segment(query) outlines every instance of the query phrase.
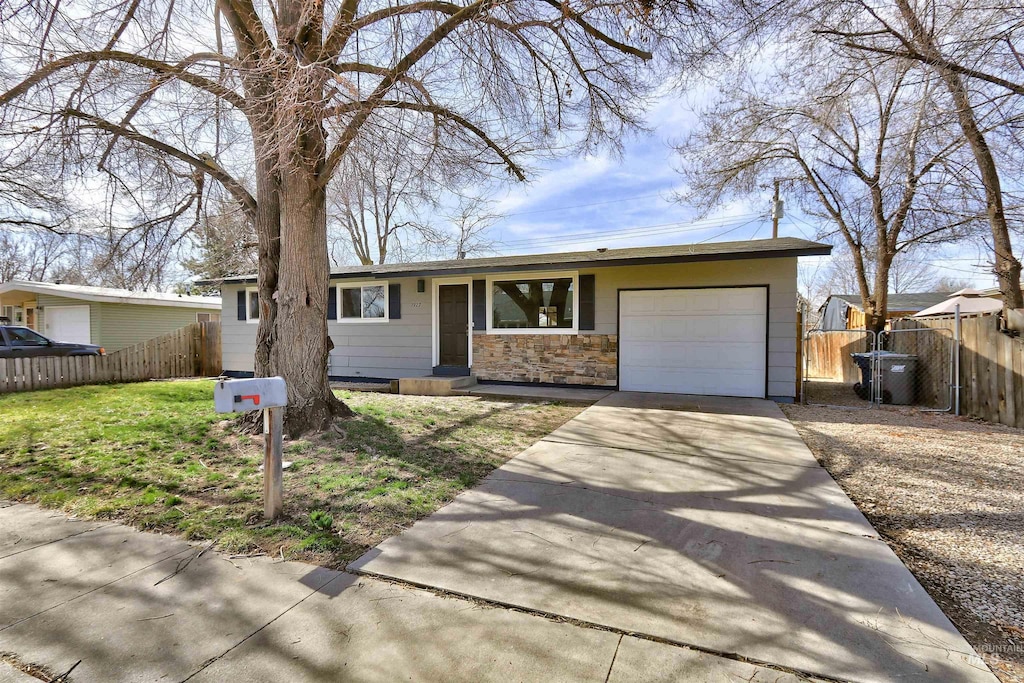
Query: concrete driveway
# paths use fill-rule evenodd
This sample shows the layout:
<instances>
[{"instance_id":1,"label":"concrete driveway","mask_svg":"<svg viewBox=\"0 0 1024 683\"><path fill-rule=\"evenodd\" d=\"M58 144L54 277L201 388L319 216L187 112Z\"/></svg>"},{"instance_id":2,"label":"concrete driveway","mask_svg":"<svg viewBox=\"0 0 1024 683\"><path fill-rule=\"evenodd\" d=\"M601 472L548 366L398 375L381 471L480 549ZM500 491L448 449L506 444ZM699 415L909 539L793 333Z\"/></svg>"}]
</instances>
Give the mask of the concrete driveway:
<instances>
[{"instance_id":1,"label":"concrete driveway","mask_svg":"<svg viewBox=\"0 0 1024 683\"><path fill-rule=\"evenodd\" d=\"M776 405L757 400L614 393L497 470L478 487L352 563L349 570L535 612L650 640L659 640L803 674L852 681L995 681L976 654L824 469L820 467Z\"/></svg>"}]
</instances>

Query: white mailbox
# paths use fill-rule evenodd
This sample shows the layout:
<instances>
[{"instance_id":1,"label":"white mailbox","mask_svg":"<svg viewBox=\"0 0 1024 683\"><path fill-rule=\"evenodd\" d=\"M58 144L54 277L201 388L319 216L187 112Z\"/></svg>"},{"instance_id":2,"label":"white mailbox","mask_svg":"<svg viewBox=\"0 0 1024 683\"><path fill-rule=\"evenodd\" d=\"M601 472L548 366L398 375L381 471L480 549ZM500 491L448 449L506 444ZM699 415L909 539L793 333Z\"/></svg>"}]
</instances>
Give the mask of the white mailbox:
<instances>
[{"instance_id":1,"label":"white mailbox","mask_svg":"<svg viewBox=\"0 0 1024 683\"><path fill-rule=\"evenodd\" d=\"M280 377L220 380L216 384L214 390L215 411L219 413L244 412L267 408L283 407L287 405L286 387L285 380Z\"/></svg>"}]
</instances>

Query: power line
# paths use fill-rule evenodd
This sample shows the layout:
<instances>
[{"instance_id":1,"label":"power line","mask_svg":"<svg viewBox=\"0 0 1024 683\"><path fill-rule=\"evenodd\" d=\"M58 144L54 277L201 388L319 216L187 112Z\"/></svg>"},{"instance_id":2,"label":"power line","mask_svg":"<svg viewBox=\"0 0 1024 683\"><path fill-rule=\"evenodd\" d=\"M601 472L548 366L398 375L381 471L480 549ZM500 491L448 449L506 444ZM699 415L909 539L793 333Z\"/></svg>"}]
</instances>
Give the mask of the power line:
<instances>
[{"instance_id":1,"label":"power line","mask_svg":"<svg viewBox=\"0 0 1024 683\"><path fill-rule=\"evenodd\" d=\"M505 241L501 243L509 247L542 244L569 243L594 239L617 239L681 232L691 232L705 230L748 218L761 216L759 214L747 214L695 222L675 222L621 229L616 229L533 238Z\"/></svg>"},{"instance_id":2,"label":"power line","mask_svg":"<svg viewBox=\"0 0 1024 683\"><path fill-rule=\"evenodd\" d=\"M745 227L758 220L764 220L764 217L760 215L752 219L723 232L700 241L699 244L707 243L707 242L715 240L723 236Z\"/></svg>"},{"instance_id":3,"label":"power line","mask_svg":"<svg viewBox=\"0 0 1024 683\"><path fill-rule=\"evenodd\" d=\"M797 221L805 225L813 230L816 235L817 231L817 227L800 217L792 214L790 214L791 223L796 227L793 221ZM807 237L812 240L817 238L814 237ZM801 233L806 235L801 229Z\"/></svg>"},{"instance_id":4,"label":"power line","mask_svg":"<svg viewBox=\"0 0 1024 683\"><path fill-rule=\"evenodd\" d=\"M584 204L564 206L509 213L503 215L507 217L527 215L550 212L562 211L623 202L627 201L657 197L662 197L662 193L640 195Z\"/></svg>"}]
</instances>

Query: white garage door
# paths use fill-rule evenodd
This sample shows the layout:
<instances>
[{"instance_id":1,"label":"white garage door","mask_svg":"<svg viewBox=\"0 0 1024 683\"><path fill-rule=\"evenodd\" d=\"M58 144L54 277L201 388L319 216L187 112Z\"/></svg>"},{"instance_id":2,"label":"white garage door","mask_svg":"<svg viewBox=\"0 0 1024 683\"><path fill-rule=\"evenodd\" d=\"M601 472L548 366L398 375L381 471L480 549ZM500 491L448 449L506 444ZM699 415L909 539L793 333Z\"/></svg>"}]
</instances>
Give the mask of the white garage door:
<instances>
[{"instance_id":1,"label":"white garage door","mask_svg":"<svg viewBox=\"0 0 1024 683\"><path fill-rule=\"evenodd\" d=\"M620 293L620 390L635 391L754 397L765 397L766 369L767 292L764 287L746 288L692 289L625 291Z\"/></svg>"},{"instance_id":2,"label":"white garage door","mask_svg":"<svg viewBox=\"0 0 1024 683\"><path fill-rule=\"evenodd\" d=\"M80 306L54 307L49 306L44 309L45 316L46 336L56 341L91 344L90 335L90 306Z\"/></svg>"}]
</instances>

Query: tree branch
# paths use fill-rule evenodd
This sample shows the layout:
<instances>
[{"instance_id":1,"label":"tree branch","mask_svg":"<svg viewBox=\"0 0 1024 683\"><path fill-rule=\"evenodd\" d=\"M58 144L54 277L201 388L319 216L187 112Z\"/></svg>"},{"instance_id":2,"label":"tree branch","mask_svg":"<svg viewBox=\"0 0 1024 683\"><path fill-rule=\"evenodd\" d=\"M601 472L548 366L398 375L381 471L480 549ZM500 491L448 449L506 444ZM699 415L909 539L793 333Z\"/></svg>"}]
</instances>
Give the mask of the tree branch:
<instances>
[{"instance_id":1,"label":"tree branch","mask_svg":"<svg viewBox=\"0 0 1024 683\"><path fill-rule=\"evenodd\" d=\"M217 83L187 71L187 65L215 56L211 53L201 53L190 56L176 65L122 51L106 50L76 53L53 61L38 69L5 93L0 94L0 106L22 95L35 85L63 69L80 64L110 61L134 65L162 74L168 74L188 84L206 91L230 103L245 113L248 108L245 99L236 92ZM221 60L224 56L217 55Z\"/></svg>"},{"instance_id":2,"label":"tree branch","mask_svg":"<svg viewBox=\"0 0 1024 683\"><path fill-rule=\"evenodd\" d=\"M257 205L255 200L246 189L211 158L203 160L165 143L130 129L75 109L66 109L62 112L63 116L85 121L95 127L147 146L184 162L219 181L244 208L249 216L255 216Z\"/></svg>"}]
</instances>

